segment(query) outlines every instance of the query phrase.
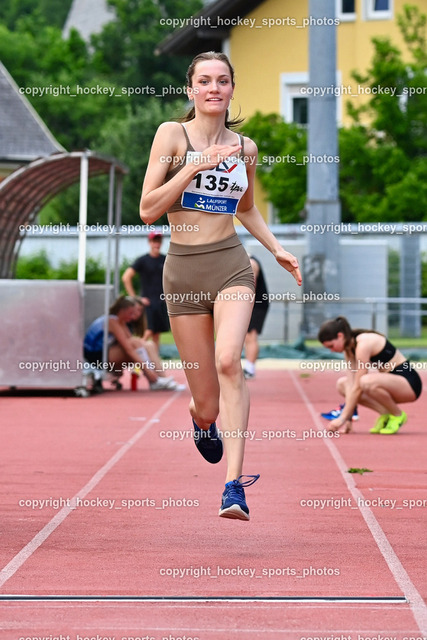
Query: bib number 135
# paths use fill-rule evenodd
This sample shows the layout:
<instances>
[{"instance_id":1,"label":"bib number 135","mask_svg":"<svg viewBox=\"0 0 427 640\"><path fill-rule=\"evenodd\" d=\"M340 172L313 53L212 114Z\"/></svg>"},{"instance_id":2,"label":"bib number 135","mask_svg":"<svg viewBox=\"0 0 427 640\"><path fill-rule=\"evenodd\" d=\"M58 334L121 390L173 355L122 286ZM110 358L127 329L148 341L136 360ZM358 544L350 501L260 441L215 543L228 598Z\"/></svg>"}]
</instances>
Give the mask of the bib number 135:
<instances>
[{"instance_id":1,"label":"bib number 135","mask_svg":"<svg viewBox=\"0 0 427 640\"><path fill-rule=\"evenodd\" d=\"M198 189L202 188L211 191L215 191L222 192L226 190L228 186L229 182L229 178L225 176L222 176L218 179L216 175L210 174L204 176L199 172L193 179L196 183L196 188ZM202 180L204 177L204 183L202 186Z\"/></svg>"}]
</instances>

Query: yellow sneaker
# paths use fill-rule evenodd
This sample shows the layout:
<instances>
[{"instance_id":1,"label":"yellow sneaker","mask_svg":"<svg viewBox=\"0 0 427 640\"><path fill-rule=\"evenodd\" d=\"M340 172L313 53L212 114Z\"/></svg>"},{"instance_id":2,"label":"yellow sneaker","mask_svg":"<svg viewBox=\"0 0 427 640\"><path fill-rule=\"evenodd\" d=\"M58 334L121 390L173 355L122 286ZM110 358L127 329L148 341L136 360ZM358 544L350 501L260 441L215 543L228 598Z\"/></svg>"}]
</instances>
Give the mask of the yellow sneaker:
<instances>
[{"instance_id":1,"label":"yellow sneaker","mask_svg":"<svg viewBox=\"0 0 427 640\"><path fill-rule=\"evenodd\" d=\"M407 415L403 410L401 416L396 416L390 415L385 427L381 429L380 434L392 434L396 433L399 429L407 420Z\"/></svg>"},{"instance_id":2,"label":"yellow sneaker","mask_svg":"<svg viewBox=\"0 0 427 640\"><path fill-rule=\"evenodd\" d=\"M382 429L386 426L390 417L391 417L390 414L381 414L377 419L374 425L370 430L370 433L374 433L375 434L380 433Z\"/></svg>"}]
</instances>

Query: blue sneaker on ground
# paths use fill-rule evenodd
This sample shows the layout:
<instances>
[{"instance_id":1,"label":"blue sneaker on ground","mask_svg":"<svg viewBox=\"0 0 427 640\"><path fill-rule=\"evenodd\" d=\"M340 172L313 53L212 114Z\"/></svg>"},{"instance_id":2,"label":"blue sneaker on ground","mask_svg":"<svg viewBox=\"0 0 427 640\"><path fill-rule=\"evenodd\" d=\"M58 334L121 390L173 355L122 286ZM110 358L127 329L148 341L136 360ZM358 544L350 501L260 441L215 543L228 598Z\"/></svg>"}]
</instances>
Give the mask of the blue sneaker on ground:
<instances>
[{"instance_id":1,"label":"blue sneaker on ground","mask_svg":"<svg viewBox=\"0 0 427 640\"><path fill-rule=\"evenodd\" d=\"M241 475L238 479L235 479L225 484L225 489L223 493L221 505L218 516L227 518L243 520L247 521L250 519L249 512L245 499L244 487L250 486L257 481L260 476L259 474L254 476L245 476ZM244 482L239 481L245 477L250 478L251 479Z\"/></svg>"},{"instance_id":2,"label":"blue sneaker on ground","mask_svg":"<svg viewBox=\"0 0 427 640\"><path fill-rule=\"evenodd\" d=\"M325 413L321 413L321 417L322 417L328 420L332 420L339 417L341 414L345 405L341 403L337 408L332 410L329 412ZM359 419L357 407L355 407L352 418L353 422Z\"/></svg>"},{"instance_id":3,"label":"blue sneaker on ground","mask_svg":"<svg viewBox=\"0 0 427 640\"><path fill-rule=\"evenodd\" d=\"M194 432L194 440L197 448L203 457L209 462L213 464L218 463L221 459L223 455L223 446L222 441L217 429L215 422L211 424L208 430L203 430L199 428L193 418Z\"/></svg>"}]
</instances>

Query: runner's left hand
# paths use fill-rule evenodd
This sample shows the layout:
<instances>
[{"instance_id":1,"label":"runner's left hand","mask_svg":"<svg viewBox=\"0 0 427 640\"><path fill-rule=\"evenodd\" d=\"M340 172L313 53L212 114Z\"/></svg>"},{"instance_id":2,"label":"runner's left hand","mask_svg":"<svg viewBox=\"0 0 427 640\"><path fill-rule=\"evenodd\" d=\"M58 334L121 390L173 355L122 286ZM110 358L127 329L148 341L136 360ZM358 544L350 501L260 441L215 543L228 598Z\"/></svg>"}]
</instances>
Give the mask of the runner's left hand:
<instances>
[{"instance_id":1,"label":"runner's left hand","mask_svg":"<svg viewBox=\"0 0 427 640\"><path fill-rule=\"evenodd\" d=\"M282 249L276 256L276 261L284 268L289 272L290 272L295 279L298 285L300 286L302 282L302 277L301 275L297 258L290 253Z\"/></svg>"}]
</instances>

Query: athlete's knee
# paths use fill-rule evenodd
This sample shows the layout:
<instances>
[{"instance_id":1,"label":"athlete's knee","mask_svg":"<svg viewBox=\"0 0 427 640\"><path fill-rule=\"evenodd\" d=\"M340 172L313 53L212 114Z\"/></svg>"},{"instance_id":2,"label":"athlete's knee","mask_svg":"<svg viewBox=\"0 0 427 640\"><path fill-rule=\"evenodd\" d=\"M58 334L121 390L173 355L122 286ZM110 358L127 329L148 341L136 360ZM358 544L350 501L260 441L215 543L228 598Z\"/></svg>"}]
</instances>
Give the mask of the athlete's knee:
<instances>
[{"instance_id":1,"label":"athlete's knee","mask_svg":"<svg viewBox=\"0 0 427 640\"><path fill-rule=\"evenodd\" d=\"M337 380L336 387L336 388L341 395L345 395L346 386L347 382L347 378L345 377L341 377Z\"/></svg>"},{"instance_id":2,"label":"athlete's knee","mask_svg":"<svg viewBox=\"0 0 427 640\"><path fill-rule=\"evenodd\" d=\"M146 345L146 341L141 338L137 338L139 337L132 336L130 339L131 344L136 348L143 347L147 346Z\"/></svg>"},{"instance_id":3,"label":"athlete's knee","mask_svg":"<svg viewBox=\"0 0 427 640\"><path fill-rule=\"evenodd\" d=\"M376 376L365 375L361 378L360 383L360 387L362 391L365 395L369 395L376 394L379 390L383 389L383 385L382 385L380 380L376 379Z\"/></svg>"},{"instance_id":4,"label":"athlete's knee","mask_svg":"<svg viewBox=\"0 0 427 640\"><path fill-rule=\"evenodd\" d=\"M241 375L241 355L235 352L231 351L225 351L227 352L220 353L216 355L216 366L218 375L231 377L232 376Z\"/></svg>"}]
</instances>

